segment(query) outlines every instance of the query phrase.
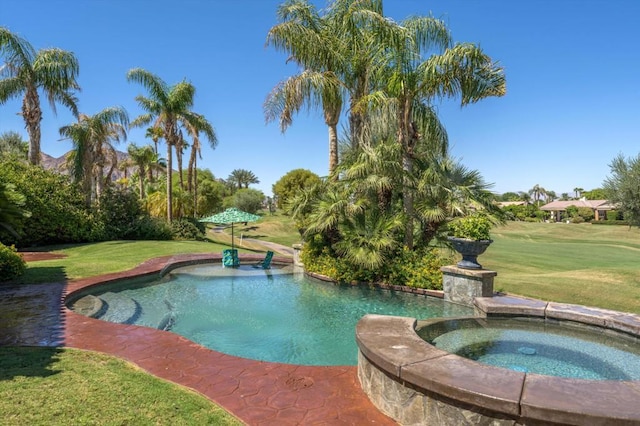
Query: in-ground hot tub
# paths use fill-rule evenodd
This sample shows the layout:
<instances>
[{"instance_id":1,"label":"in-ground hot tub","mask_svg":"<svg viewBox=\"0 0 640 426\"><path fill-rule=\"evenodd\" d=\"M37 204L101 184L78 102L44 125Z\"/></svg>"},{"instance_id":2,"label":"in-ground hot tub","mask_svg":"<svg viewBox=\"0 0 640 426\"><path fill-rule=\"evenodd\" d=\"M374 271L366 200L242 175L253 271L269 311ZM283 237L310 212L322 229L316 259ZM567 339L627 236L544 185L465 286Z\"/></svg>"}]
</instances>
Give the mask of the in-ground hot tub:
<instances>
[{"instance_id":1,"label":"in-ground hot tub","mask_svg":"<svg viewBox=\"0 0 640 426\"><path fill-rule=\"evenodd\" d=\"M487 365L456 355L433 346L421 338L416 331L430 323L409 318L368 315L357 324L356 337L359 349L358 373L363 389L378 408L403 424L469 425L475 424L514 425L568 424L579 425L640 425L640 380L590 380L551 376ZM509 316L545 318L549 321L565 321L599 327L604 334L612 330L627 334L632 341L640 336L640 317L631 314L510 297L476 298L477 313L487 316Z\"/></svg>"},{"instance_id":2,"label":"in-ground hot tub","mask_svg":"<svg viewBox=\"0 0 640 426\"><path fill-rule=\"evenodd\" d=\"M438 320L416 330L419 336L432 345L453 354L486 364L510 369L521 372L591 380L640 380L640 339L628 334L572 322L567 322L541 318L517 318L494 317L490 318L464 318L452 320L448 319Z\"/></svg>"}]
</instances>

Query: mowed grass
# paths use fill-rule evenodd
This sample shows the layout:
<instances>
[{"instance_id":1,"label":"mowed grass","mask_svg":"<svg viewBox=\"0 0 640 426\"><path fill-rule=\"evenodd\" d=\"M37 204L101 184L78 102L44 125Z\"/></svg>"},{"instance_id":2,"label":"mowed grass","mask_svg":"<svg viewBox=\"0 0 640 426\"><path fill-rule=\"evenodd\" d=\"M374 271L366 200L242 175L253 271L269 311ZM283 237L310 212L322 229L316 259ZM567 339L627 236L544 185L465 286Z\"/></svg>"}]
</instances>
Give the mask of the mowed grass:
<instances>
[{"instance_id":1,"label":"mowed grass","mask_svg":"<svg viewBox=\"0 0 640 426\"><path fill-rule=\"evenodd\" d=\"M543 300L579 304L636 313L640 314L640 230L623 226L612 226L581 224L509 222L507 225L493 229L492 236L494 242L479 259L484 268L497 271L498 275L494 281L494 289Z\"/></svg>"},{"instance_id":2,"label":"mowed grass","mask_svg":"<svg viewBox=\"0 0 640 426\"><path fill-rule=\"evenodd\" d=\"M151 258L175 254L194 253L221 252L227 245L203 241L111 241L87 244L47 247L47 252L63 254L65 258L33 262L28 264L26 273L13 282L17 283L29 283L56 282L67 279L74 279L127 270Z\"/></svg>"},{"instance_id":3,"label":"mowed grass","mask_svg":"<svg viewBox=\"0 0 640 426\"><path fill-rule=\"evenodd\" d=\"M0 410L3 425L224 425L242 425L239 421L201 395L180 386L158 379L119 359L96 353L70 349L44 348L26 348L0 348Z\"/></svg>"}]
</instances>

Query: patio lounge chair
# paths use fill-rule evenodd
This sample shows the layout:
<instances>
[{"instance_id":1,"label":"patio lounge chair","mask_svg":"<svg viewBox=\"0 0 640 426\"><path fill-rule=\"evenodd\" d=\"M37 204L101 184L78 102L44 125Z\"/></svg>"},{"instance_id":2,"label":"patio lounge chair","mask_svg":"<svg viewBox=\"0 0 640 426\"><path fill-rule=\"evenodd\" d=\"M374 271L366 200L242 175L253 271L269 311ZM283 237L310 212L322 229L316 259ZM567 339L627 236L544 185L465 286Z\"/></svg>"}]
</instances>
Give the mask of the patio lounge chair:
<instances>
[{"instance_id":1,"label":"patio lounge chair","mask_svg":"<svg viewBox=\"0 0 640 426\"><path fill-rule=\"evenodd\" d=\"M223 256L222 261L223 267L237 267L239 266L239 262L238 253L237 249L227 249L223 250Z\"/></svg>"},{"instance_id":2,"label":"patio lounge chair","mask_svg":"<svg viewBox=\"0 0 640 426\"><path fill-rule=\"evenodd\" d=\"M267 251L266 255L263 261L259 263L253 265L254 268L270 269L270 266L272 258L275 252L271 251Z\"/></svg>"}]
</instances>

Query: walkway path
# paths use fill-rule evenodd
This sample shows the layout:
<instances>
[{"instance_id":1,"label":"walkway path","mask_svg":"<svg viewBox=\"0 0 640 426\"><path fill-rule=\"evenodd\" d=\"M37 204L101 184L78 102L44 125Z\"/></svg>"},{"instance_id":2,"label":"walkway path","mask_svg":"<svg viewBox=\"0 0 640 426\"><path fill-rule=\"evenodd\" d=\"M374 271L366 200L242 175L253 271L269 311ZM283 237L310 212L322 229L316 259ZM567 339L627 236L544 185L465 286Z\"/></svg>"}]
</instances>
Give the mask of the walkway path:
<instances>
[{"instance_id":1,"label":"walkway path","mask_svg":"<svg viewBox=\"0 0 640 426\"><path fill-rule=\"evenodd\" d=\"M394 425L393 421L379 412L371 403L361 389L357 377L357 368L353 366L335 367L312 367L263 362L235 357L210 350L172 333L139 326L109 323L79 315L64 307L63 298L65 294L99 282L159 272L167 263L176 261L219 260L221 255L202 254L158 258L148 261L129 271L62 283L14 286L0 286L0 345L20 345L63 346L107 353L130 361L154 375L194 389L220 405L249 425ZM260 260L262 255L241 256L246 261ZM288 259L275 257L273 262L284 261Z\"/></svg>"}]
</instances>

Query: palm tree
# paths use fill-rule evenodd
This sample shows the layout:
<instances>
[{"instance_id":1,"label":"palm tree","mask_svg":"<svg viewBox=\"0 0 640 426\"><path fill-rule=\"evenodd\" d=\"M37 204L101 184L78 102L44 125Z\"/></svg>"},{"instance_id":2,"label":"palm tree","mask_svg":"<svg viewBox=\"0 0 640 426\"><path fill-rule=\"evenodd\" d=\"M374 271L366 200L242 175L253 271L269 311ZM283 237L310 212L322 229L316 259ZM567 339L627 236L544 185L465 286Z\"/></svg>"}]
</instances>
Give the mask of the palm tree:
<instances>
[{"instance_id":1,"label":"palm tree","mask_svg":"<svg viewBox=\"0 0 640 426\"><path fill-rule=\"evenodd\" d=\"M129 123L128 113L121 107L109 107L92 116L80 114L78 122L67 126L63 126L59 131L61 136L72 141L74 147L70 167L71 175L76 182L81 182L88 206L100 198L104 185L110 180L111 171L117 166L117 158L111 141L119 141L126 138L126 133ZM105 177L104 169L108 159L111 166L110 170Z\"/></svg>"},{"instance_id":2,"label":"palm tree","mask_svg":"<svg viewBox=\"0 0 640 426\"><path fill-rule=\"evenodd\" d=\"M160 139L164 137L164 132L162 128L163 127L157 127L151 126L153 127L148 127L146 130L145 137L148 138L152 139L152 140L154 144L154 151L157 155L158 151L158 144Z\"/></svg>"},{"instance_id":3,"label":"palm tree","mask_svg":"<svg viewBox=\"0 0 640 426\"><path fill-rule=\"evenodd\" d=\"M343 103L340 84L335 73L336 64L337 40L327 23L318 13L315 7L305 0L293 0L282 5L277 9L281 23L271 28L267 37L267 43L272 45L278 50L291 54L291 58L304 68L301 73L278 84L268 96L264 106L267 123L279 117L281 130L283 134L292 123L292 117L304 107L312 109L321 107L329 133L329 174L333 172L338 163L338 142L337 127Z\"/></svg>"},{"instance_id":4,"label":"palm tree","mask_svg":"<svg viewBox=\"0 0 640 426\"><path fill-rule=\"evenodd\" d=\"M337 127L344 99L348 96L350 100L349 119L352 146L357 147L363 139L366 117L366 107L359 101L371 91L371 73L376 45L393 25L382 14L382 2L378 0L335 0L321 17L308 0L290 0L279 7L278 13L281 23L270 29L266 42L290 55L289 60L295 61L302 69L301 73L277 85L267 99L265 106L267 121L280 117L280 124L283 131L291 124L292 116L305 106L312 109L321 107L329 130L329 170L332 175L338 163Z\"/></svg>"},{"instance_id":5,"label":"palm tree","mask_svg":"<svg viewBox=\"0 0 640 426\"><path fill-rule=\"evenodd\" d=\"M283 134L292 123L292 116L306 105L310 109L321 105L325 121L328 128L329 138L329 175L333 174L339 162L338 153L338 133L337 128L342 107L341 89L335 75L331 72L318 72L307 70L278 84L269 95L264 105L266 120L270 122L279 117L281 130Z\"/></svg>"},{"instance_id":6,"label":"palm tree","mask_svg":"<svg viewBox=\"0 0 640 426\"><path fill-rule=\"evenodd\" d=\"M253 172L243 169L234 169L226 180L231 183L239 189L245 188L248 188L249 184L256 184L260 182Z\"/></svg>"},{"instance_id":7,"label":"palm tree","mask_svg":"<svg viewBox=\"0 0 640 426\"><path fill-rule=\"evenodd\" d=\"M139 147L132 143L128 147L127 151L130 157L131 163L138 168L139 184L139 196L142 201L145 197L144 186L144 181L148 171L156 159L156 155L153 149L150 145Z\"/></svg>"},{"instance_id":8,"label":"palm tree","mask_svg":"<svg viewBox=\"0 0 640 426\"><path fill-rule=\"evenodd\" d=\"M4 27L0 27L0 54L5 58L6 64L0 68L0 105L8 100L24 94L21 114L24 120L29 137L29 146L28 159L31 164L37 165L40 161L41 151L40 147L41 135L40 123L42 119L39 90L43 91L49 102L54 114L56 113L55 103L60 103L71 110L75 117L78 117L77 102L73 92L80 89L75 79L79 72L79 65L76 57L70 52L55 48L43 49L36 52L28 42Z\"/></svg>"},{"instance_id":9,"label":"palm tree","mask_svg":"<svg viewBox=\"0 0 640 426\"><path fill-rule=\"evenodd\" d=\"M533 188L529 190L529 194L530 194L538 207L540 203L540 199L546 194L546 190L538 184L535 184Z\"/></svg>"},{"instance_id":10,"label":"palm tree","mask_svg":"<svg viewBox=\"0 0 640 426\"><path fill-rule=\"evenodd\" d=\"M200 123L194 122L193 124L189 123L185 123L185 128L187 132L192 138L191 151L188 165L187 176L187 189L190 194L192 194L193 200L193 211L195 216L198 210L197 175L197 158L201 156L201 146L199 134L200 132L200 126L205 123ZM210 146L213 150L217 145L217 139L214 132L213 138L209 138ZM200 118L204 121L204 116Z\"/></svg>"},{"instance_id":11,"label":"palm tree","mask_svg":"<svg viewBox=\"0 0 640 426\"><path fill-rule=\"evenodd\" d=\"M141 95L135 97L139 105L146 112L135 119L132 124L136 126L147 126L153 122L153 127L162 127L167 147L167 198L167 219L170 223L173 218L172 177L172 148L179 144L179 126L183 123L189 123L196 127L210 140L216 140L213 128L209 122L200 115L190 111L193 104L195 92L195 88L191 83L183 81L173 86L169 86L157 76L141 68L134 68L127 73L127 80L136 82L144 86L148 92L148 98Z\"/></svg>"},{"instance_id":12,"label":"palm tree","mask_svg":"<svg viewBox=\"0 0 640 426\"><path fill-rule=\"evenodd\" d=\"M584 190L583 188L577 187L573 189L573 190L575 194L575 198L578 199L579 199L581 195Z\"/></svg>"},{"instance_id":13,"label":"palm tree","mask_svg":"<svg viewBox=\"0 0 640 426\"><path fill-rule=\"evenodd\" d=\"M441 137L443 127L431 105L436 99L460 97L462 107L490 96L502 96L505 92L504 72L478 47L472 44L458 44L452 47L449 32L443 22L431 17L417 17L406 20L395 28L398 35L394 38L403 42L389 45L385 52L386 59L377 71L378 81L383 82L383 87L361 101L368 103L373 103L379 108L388 111L387 115L394 123L397 133L397 142L402 148L404 214L407 218L405 230L405 244L410 250L413 246L413 194L414 190L411 180L416 147L423 131L430 131L445 144L435 148L446 153L446 138ZM422 52L430 52L431 56L423 61Z\"/></svg>"}]
</instances>

